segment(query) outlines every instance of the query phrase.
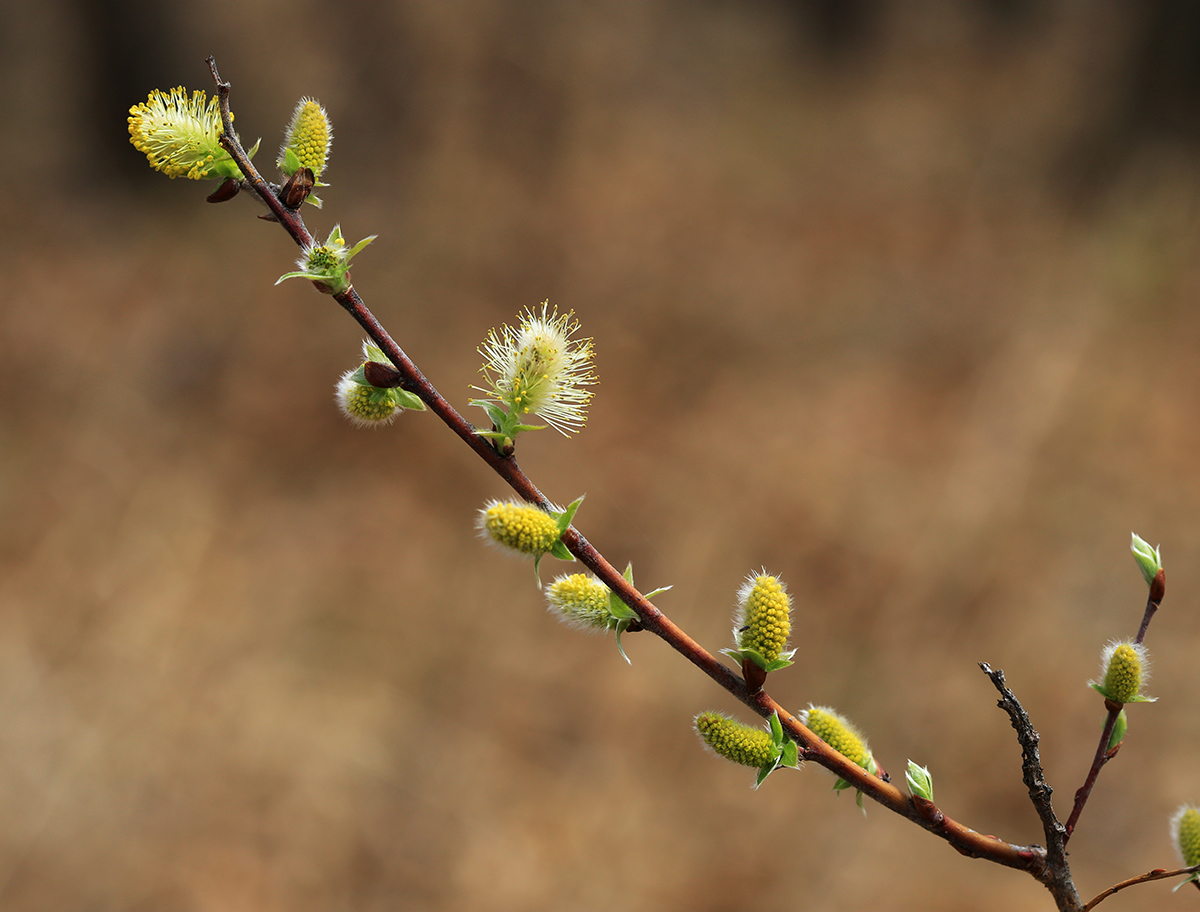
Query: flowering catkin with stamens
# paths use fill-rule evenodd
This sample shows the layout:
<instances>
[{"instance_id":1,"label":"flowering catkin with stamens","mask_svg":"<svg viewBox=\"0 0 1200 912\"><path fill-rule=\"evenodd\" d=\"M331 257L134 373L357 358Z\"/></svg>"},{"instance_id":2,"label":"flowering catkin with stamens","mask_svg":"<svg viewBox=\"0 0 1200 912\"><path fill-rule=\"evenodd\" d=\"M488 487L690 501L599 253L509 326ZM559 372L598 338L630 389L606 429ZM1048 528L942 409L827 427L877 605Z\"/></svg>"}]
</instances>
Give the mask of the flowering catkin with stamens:
<instances>
[{"instance_id":1,"label":"flowering catkin with stamens","mask_svg":"<svg viewBox=\"0 0 1200 912\"><path fill-rule=\"evenodd\" d=\"M180 176L191 179L228 178L242 179L243 175L219 141L223 130L217 98L207 99L203 91L194 91L190 96L182 85L165 92L153 90L146 101L130 108L128 120L131 143L146 156L150 165L173 179Z\"/></svg>"},{"instance_id":2,"label":"flowering catkin with stamens","mask_svg":"<svg viewBox=\"0 0 1200 912\"><path fill-rule=\"evenodd\" d=\"M472 401L487 409L498 434L512 438L518 431L532 429L520 423L522 416L535 414L564 435L578 431L586 422L586 408L594 393L584 388L597 382L591 366L593 347L591 339L570 339L580 326L571 313L561 314L544 302L539 313L528 309L522 314L517 329L504 325L499 331L492 330L479 350L486 360L481 370L489 386L474 388L488 395L489 399Z\"/></svg>"},{"instance_id":3,"label":"flowering catkin with stamens","mask_svg":"<svg viewBox=\"0 0 1200 912\"><path fill-rule=\"evenodd\" d=\"M546 512L530 504L511 501L491 501L480 511L478 523L481 530L494 542L504 547L525 555L538 557L551 551L561 534L557 520Z\"/></svg>"},{"instance_id":4,"label":"flowering catkin with stamens","mask_svg":"<svg viewBox=\"0 0 1200 912\"><path fill-rule=\"evenodd\" d=\"M749 577L739 591L734 633L738 649L753 649L768 663L775 662L784 651L791 628L790 616L791 600L783 583L775 577L764 573Z\"/></svg>"},{"instance_id":5,"label":"flowering catkin with stamens","mask_svg":"<svg viewBox=\"0 0 1200 912\"><path fill-rule=\"evenodd\" d=\"M1089 682L1091 687L1114 703L1147 702L1155 699L1141 695L1141 688L1148 676L1149 664L1147 651L1142 644L1128 641L1116 641L1108 643L1102 653L1103 679L1099 682Z\"/></svg>"},{"instance_id":6,"label":"flowering catkin with stamens","mask_svg":"<svg viewBox=\"0 0 1200 912\"><path fill-rule=\"evenodd\" d=\"M717 754L739 764L760 768L773 762L778 751L770 734L762 729L743 724L720 713L710 711L701 713L695 717L694 726L702 741Z\"/></svg>"},{"instance_id":7,"label":"flowering catkin with stamens","mask_svg":"<svg viewBox=\"0 0 1200 912\"><path fill-rule=\"evenodd\" d=\"M610 610L610 589L590 574L577 573L557 577L547 588L546 593L549 606L563 621L582 629L607 631L615 628L620 621Z\"/></svg>"}]
</instances>

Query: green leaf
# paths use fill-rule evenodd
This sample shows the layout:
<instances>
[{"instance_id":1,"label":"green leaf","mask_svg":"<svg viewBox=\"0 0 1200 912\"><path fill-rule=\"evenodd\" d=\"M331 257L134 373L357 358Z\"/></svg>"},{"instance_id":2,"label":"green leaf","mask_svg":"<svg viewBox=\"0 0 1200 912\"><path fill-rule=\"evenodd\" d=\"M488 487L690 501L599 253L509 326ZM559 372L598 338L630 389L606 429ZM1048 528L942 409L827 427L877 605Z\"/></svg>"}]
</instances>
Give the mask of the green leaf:
<instances>
[{"instance_id":1,"label":"green leaf","mask_svg":"<svg viewBox=\"0 0 1200 912\"><path fill-rule=\"evenodd\" d=\"M274 284L277 285L285 280L293 278L303 278L315 281L324 281L327 277L319 274L315 274L301 271L287 273L279 277Z\"/></svg>"},{"instance_id":2,"label":"green leaf","mask_svg":"<svg viewBox=\"0 0 1200 912\"><path fill-rule=\"evenodd\" d=\"M422 411L426 410L426 405L417 395L408 391L398 388L392 388L390 392L391 397L396 404L402 408L417 411Z\"/></svg>"},{"instance_id":3,"label":"green leaf","mask_svg":"<svg viewBox=\"0 0 1200 912\"><path fill-rule=\"evenodd\" d=\"M777 746L783 744L784 734L783 729L777 712L773 712L768 720L773 740Z\"/></svg>"},{"instance_id":4,"label":"green leaf","mask_svg":"<svg viewBox=\"0 0 1200 912\"><path fill-rule=\"evenodd\" d=\"M1128 725L1126 712L1122 708L1117 717L1106 749L1109 753L1122 743L1126 735Z\"/></svg>"},{"instance_id":5,"label":"green leaf","mask_svg":"<svg viewBox=\"0 0 1200 912\"><path fill-rule=\"evenodd\" d=\"M632 622L638 619L637 613L631 608L614 592L609 590L609 611L612 616L621 620Z\"/></svg>"},{"instance_id":6,"label":"green leaf","mask_svg":"<svg viewBox=\"0 0 1200 912\"><path fill-rule=\"evenodd\" d=\"M349 262L355 255L363 250L367 246L377 238L377 235L371 235L361 240L352 247L346 254L346 261Z\"/></svg>"},{"instance_id":7,"label":"green leaf","mask_svg":"<svg viewBox=\"0 0 1200 912\"><path fill-rule=\"evenodd\" d=\"M584 496L580 496L575 501L571 502L563 512L557 515L557 519L560 535L569 528L578 509L584 500Z\"/></svg>"},{"instance_id":8,"label":"green leaf","mask_svg":"<svg viewBox=\"0 0 1200 912\"><path fill-rule=\"evenodd\" d=\"M784 742L779 765L783 766L797 768L799 765L798 748L795 742L789 739Z\"/></svg>"},{"instance_id":9,"label":"green leaf","mask_svg":"<svg viewBox=\"0 0 1200 912\"><path fill-rule=\"evenodd\" d=\"M548 553L560 560L567 561L574 561L575 558L568 549L566 545L560 539L555 542Z\"/></svg>"},{"instance_id":10,"label":"green leaf","mask_svg":"<svg viewBox=\"0 0 1200 912\"><path fill-rule=\"evenodd\" d=\"M483 408L487 413L495 430L490 432L484 431L477 431L477 433L486 436L499 437L512 436L503 430L508 415L497 403L487 400L472 399L468 404Z\"/></svg>"},{"instance_id":11,"label":"green leaf","mask_svg":"<svg viewBox=\"0 0 1200 912\"><path fill-rule=\"evenodd\" d=\"M630 621L622 619L616 626L615 638L617 647L621 655L627 663L631 665L631 661L625 652L621 640L621 635L627 630L630 625Z\"/></svg>"}]
</instances>

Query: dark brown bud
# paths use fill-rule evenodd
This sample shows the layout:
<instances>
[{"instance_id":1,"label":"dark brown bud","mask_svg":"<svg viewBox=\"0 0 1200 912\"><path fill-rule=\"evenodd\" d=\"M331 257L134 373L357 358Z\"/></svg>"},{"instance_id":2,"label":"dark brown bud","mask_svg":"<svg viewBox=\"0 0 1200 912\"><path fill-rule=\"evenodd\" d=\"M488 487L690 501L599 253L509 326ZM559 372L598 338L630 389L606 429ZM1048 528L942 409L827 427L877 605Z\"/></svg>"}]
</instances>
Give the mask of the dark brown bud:
<instances>
[{"instance_id":1,"label":"dark brown bud","mask_svg":"<svg viewBox=\"0 0 1200 912\"><path fill-rule=\"evenodd\" d=\"M914 805L921 816L931 824L937 826L943 822L944 818L944 814L929 800L919 796L914 795L912 798Z\"/></svg>"},{"instance_id":2,"label":"dark brown bud","mask_svg":"<svg viewBox=\"0 0 1200 912\"><path fill-rule=\"evenodd\" d=\"M312 191L315 184L315 178L313 172L309 167L299 169L288 178L279 191L279 198L285 207L292 210L298 209Z\"/></svg>"},{"instance_id":3,"label":"dark brown bud","mask_svg":"<svg viewBox=\"0 0 1200 912\"><path fill-rule=\"evenodd\" d=\"M218 203L228 201L238 194L241 184L239 180L228 176L206 199L211 203Z\"/></svg>"},{"instance_id":4,"label":"dark brown bud","mask_svg":"<svg viewBox=\"0 0 1200 912\"><path fill-rule=\"evenodd\" d=\"M1149 597L1151 601L1157 604L1161 602L1165 595L1165 573L1164 569L1160 568L1151 584L1150 589Z\"/></svg>"},{"instance_id":5,"label":"dark brown bud","mask_svg":"<svg viewBox=\"0 0 1200 912\"><path fill-rule=\"evenodd\" d=\"M746 657L742 662L743 675L750 693L754 694L761 691L767 676L767 672L752 660Z\"/></svg>"},{"instance_id":6,"label":"dark brown bud","mask_svg":"<svg viewBox=\"0 0 1200 912\"><path fill-rule=\"evenodd\" d=\"M392 366L373 361L367 361L364 365L364 372L366 380L375 388L393 388L401 386L403 378L400 372Z\"/></svg>"}]
</instances>

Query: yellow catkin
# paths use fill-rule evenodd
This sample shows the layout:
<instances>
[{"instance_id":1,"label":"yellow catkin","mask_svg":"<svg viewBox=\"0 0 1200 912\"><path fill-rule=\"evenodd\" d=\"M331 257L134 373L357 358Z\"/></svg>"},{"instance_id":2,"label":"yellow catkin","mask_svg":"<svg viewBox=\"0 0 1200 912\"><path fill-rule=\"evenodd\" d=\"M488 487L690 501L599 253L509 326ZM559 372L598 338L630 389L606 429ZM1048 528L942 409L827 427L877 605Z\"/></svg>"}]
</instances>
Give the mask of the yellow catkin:
<instances>
[{"instance_id":1,"label":"yellow catkin","mask_svg":"<svg viewBox=\"0 0 1200 912\"><path fill-rule=\"evenodd\" d=\"M768 662L776 661L786 646L791 627L791 602L784 586L775 576L760 575L747 581L740 594L741 609L740 647L754 649Z\"/></svg>"},{"instance_id":2,"label":"yellow catkin","mask_svg":"<svg viewBox=\"0 0 1200 912\"><path fill-rule=\"evenodd\" d=\"M609 590L604 584L584 572L557 577L547 589L547 598L552 609L558 613L563 620L582 628L603 630L611 627L616 621L609 609Z\"/></svg>"},{"instance_id":3,"label":"yellow catkin","mask_svg":"<svg viewBox=\"0 0 1200 912\"><path fill-rule=\"evenodd\" d=\"M510 502L496 502L484 508L482 525L493 541L524 554L535 556L548 553L561 536L556 519L534 506Z\"/></svg>"},{"instance_id":4,"label":"yellow catkin","mask_svg":"<svg viewBox=\"0 0 1200 912\"><path fill-rule=\"evenodd\" d=\"M873 763L870 751L861 735L840 715L825 707L810 707L807 713L806 726L831 747L849 760L866 769L870 769Z\"/></svg>"},{"instance_id":5,"label":"yellow catkin","mask_svg":"<svg viewBox=\"0 0 1200 912\"><path fill-rule=\"evenodd\" d=\"M1186 866L1190 867L1200 863L1200 810L1194 807L1184 806L1176 814L1172 824L1177 849Z\"/></svg>"},{"instance_id":6,"label":"yellow catkin","mask_svg":"<svg viewBox=\"0 0 1200 912\"><path fill-rule=\"evenodd\" d=\"M775 754L774 742L766 731L743 724L716 712L704 712L695 717L694 726L703 741L717 754L739 764L760 768L773 761Z\"/></svg>"},{"instance_id":7,"label":"yellow catkin","mask_svg":"<svg viewBox=\"0 0 1200 912\"><path fill-rule=\"evenodd\" d=\"M1104 690L1110 700L1117 703L1126 703L1132 701L1139 694L1142 682L1142 661L1138 652L1131 644L1123 643L1114 648L1105 673Z\"/></svg>"},{"instance_id":8,"label":"yellow catkin","mask_svg":"<svg viewBox=\"0 0 1200 912\"><path fill-rule=\"evenodd\" d=\"M326 165L331 138L330 124L324 109L314 100L305 98L300 101L295 112L290 130L288 147L295 153L301 168L308 167L313 171L315 179L319 179Z\"/></svg>"}]
</instances>

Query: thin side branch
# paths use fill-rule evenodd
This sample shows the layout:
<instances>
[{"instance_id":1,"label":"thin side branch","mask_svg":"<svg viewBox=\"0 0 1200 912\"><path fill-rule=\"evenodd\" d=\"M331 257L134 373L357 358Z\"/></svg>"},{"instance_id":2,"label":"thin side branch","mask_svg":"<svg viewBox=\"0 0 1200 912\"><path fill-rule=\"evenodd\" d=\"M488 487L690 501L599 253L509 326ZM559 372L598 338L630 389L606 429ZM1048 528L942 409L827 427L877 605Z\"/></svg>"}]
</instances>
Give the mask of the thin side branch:
<instances>
[{"instance_id":1,"label":"thin side branch","mask_svg":"<svg viewBox=\"0 0 1200 912\"><path fill-rule=\"evenodd\" d=\"M1183 875L1200 872L1200 864L1192 867L1169 871L1162 869L1156 869L1113 885L1095 897L1082 907L1081 912L1089 912L1103 900L1128 887ZM1200 889L1200 882L1195 885Z\"/></svg>"},{"instance_id":2,"label":"thin side branch","mask_svg":"<svg viewBox=\"0 0 1200 912\"><path fill-rule=\"evenodd\" d=\"M1119 744L1110 749L1109 744L1120 713L1123 707L1106 700L1108 715L1091 765L1083 783L1075 793L1072 811L1066 824L1066 836L1064 843L1070 839L1097 780L1102 767L1115 756L1119 748ZM1165 592L1165 574L1161 568L1151 584L1144 613L1135 641L1140 646L1143 642L1150 623L1158 609Z\"/></svg>"},{"instance_id":3,"label":"thin side branch","mask_svg":"<svg viewBox=\"0 0 1200 912\"><path fill-rule=\"evenodd\" d=\"M1072 810L1065 827L1066 831L1065 840L1069 840L1075 829L1081 814L1090 796L1101 769L1117 752L1116 748L1110 751L1108 746L1123 706L1106 701L1108 715L1091 765L1084 782L1076 792Z\"/></svg>"}]
</instances>

